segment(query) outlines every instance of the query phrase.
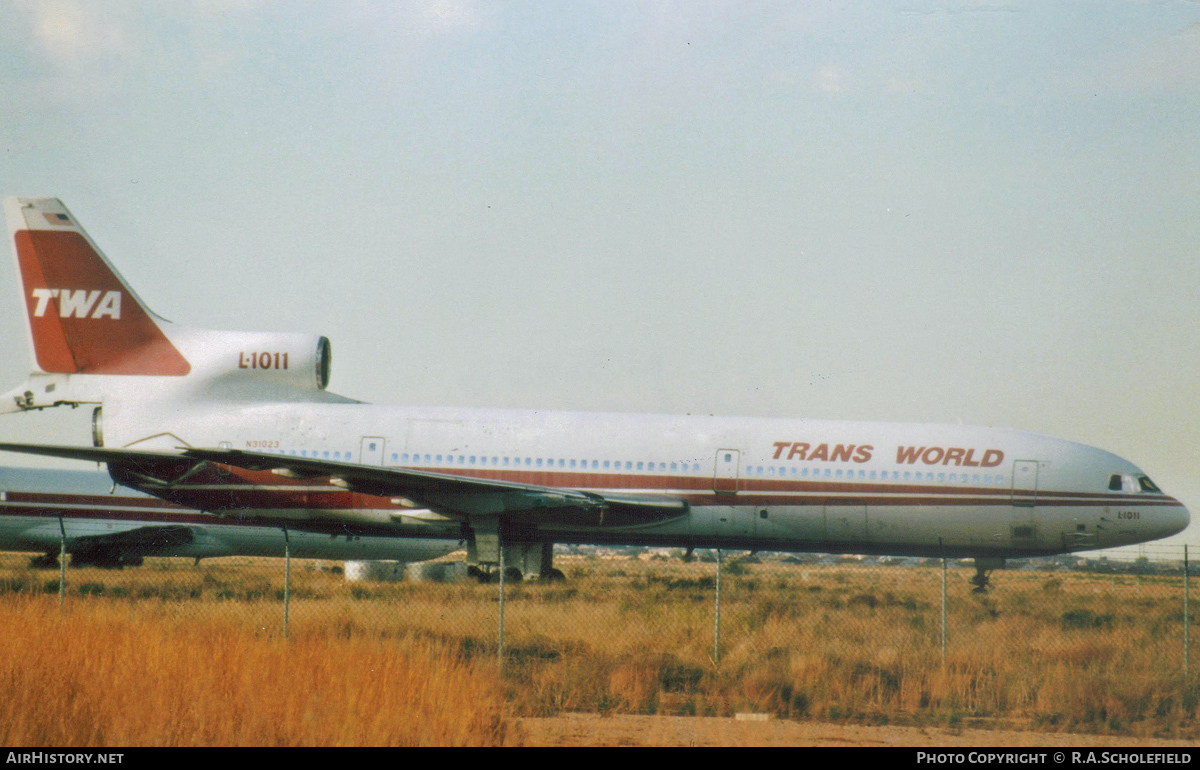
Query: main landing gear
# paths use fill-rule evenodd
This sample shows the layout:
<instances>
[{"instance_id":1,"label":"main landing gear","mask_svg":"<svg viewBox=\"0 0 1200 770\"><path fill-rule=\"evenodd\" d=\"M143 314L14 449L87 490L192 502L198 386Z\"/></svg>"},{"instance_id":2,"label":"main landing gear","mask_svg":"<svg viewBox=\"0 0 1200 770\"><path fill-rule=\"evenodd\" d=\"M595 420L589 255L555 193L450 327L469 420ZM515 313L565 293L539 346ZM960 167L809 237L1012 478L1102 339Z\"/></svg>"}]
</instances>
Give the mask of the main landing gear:
<instances>
[{"instance_id":1,"label":"main landing gear","mask_svg":"<svg viewBox=\"0 0 1200 770\"><path fill-rule=\"evenodd\" d=\"M545 572L528 575L522 572L519 568L512 566L505 567L504 576L506 582L521 582L525 580L537 580L543 582L554 582L566 580L565 573L555 568L551 568ZM499 582L499 571L495 565L469 565L467 569L467 575L483 584Z\"/></svg>"},{"instance_id":2,"label":"main landing gear","mask_svg":"<svg viewBox=\"0 0 1200 770\"><path fill-rule=\"evenodd\" d=\"M506 582L519 582L525 580L557 581L565 580L564 572L553 567L553 544L540 542L506 542L503 547L504 577ZM469 542L467 574L482 583L499 582L500 552L498 542L476 532L476 536Z\"/></svg>"}]
</instances>

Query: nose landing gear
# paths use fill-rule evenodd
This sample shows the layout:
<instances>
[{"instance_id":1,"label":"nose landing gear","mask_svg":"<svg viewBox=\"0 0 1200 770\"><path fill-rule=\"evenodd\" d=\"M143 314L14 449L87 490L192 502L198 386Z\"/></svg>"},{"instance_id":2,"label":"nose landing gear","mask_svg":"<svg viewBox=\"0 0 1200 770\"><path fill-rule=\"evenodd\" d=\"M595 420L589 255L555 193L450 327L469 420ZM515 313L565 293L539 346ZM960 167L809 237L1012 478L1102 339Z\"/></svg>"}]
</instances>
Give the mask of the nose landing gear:
<instances>
[{"instance_id":1,"label":"nose landing gear","mask_svg":"<svg viewBox=\"0 0 1200 770\"><path fill-rule=\"evenodd\" d=\"M976 574L969 580L975 586L973 593L980 594L984 594L991 585L989 578L989 574L996 569L1003 569L1005 565L1005 559L1001 557L975 557Z\"/></svg>"}]
</instances>

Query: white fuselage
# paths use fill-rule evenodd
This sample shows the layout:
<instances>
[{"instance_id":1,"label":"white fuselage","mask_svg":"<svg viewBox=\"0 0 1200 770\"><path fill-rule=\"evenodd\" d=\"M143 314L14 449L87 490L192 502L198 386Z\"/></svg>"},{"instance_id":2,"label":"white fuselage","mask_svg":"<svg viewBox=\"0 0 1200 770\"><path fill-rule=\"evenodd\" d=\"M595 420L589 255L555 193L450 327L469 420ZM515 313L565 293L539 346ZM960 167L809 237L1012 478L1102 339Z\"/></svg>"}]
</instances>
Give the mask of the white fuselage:
<instances>
[{"instance_id":1,"label":"white fuselage","mask_svg":"<svg viewBox=\"0 0 1200 770\"><path fill-rule=\"evenodd\" d=\"M1188 523L1188 511L1170 496L1138 489L1141 470L1124 459L1093 447L1014 430L946 425L376 406L356 403L142 403L105 404L102 425L105 446L135 448L216 447L430 471L580 490L630 493L688 500L689 513L670 520L628 527L584 527L541 523L529 537L543 541L915 555L1018 556L1127 545L1175 534ZM291 487L292 494L273 496L284 485L209 485L212 503L190 504L220 510L231 488L250 494L248 515L270 518L371 522L403 536L459 537L459 523L426 511L408 511L403 500L338 493L321 480ZM1109 488L1115 475L1126 480L1120 489Z\"/></svg>"}]
</instances>

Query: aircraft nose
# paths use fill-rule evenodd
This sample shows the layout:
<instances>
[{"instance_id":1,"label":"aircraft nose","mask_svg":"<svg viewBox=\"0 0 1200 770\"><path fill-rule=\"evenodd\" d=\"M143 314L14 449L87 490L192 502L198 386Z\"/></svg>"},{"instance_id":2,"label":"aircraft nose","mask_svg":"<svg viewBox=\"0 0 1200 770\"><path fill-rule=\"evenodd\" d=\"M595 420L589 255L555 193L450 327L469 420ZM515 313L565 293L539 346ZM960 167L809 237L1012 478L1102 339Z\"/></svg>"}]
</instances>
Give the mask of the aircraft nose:
<instances>
[{"instance_id":1,"label":"aircraft nose","mask_svg":"<svg viewBox=\"0 0 1200 770\"><path fill-rule=\"evenodd\" d=\"M1163 533L1157 537L1165 537L1177 534L1183 531L1189 526L1191 517L1187 508L1180 503L1167 509L1167 514L1161 518Z\"/></svg>"}]
</instances>

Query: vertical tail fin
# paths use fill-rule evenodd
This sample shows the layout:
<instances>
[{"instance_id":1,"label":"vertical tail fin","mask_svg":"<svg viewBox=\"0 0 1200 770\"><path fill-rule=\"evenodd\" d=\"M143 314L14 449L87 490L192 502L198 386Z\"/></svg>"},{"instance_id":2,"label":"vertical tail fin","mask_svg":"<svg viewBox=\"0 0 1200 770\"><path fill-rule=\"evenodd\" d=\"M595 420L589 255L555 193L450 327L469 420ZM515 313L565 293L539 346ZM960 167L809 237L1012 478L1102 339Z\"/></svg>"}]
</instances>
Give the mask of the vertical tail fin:
<instances>
[{"instance_id":1,"label":"vertical tail fin","mask_svg":"<svg viewBox=\"0 0 1200 770\"><path fill-rule=\"evenodd\" d=\"M84 374L181 376L189 373L191 366L163 331L169 324L147 309L59 200L51 198L35 199L6 198L3 205L19 276L35 365L40 372L52 374Z\"/></svg>"}]
</instances>

